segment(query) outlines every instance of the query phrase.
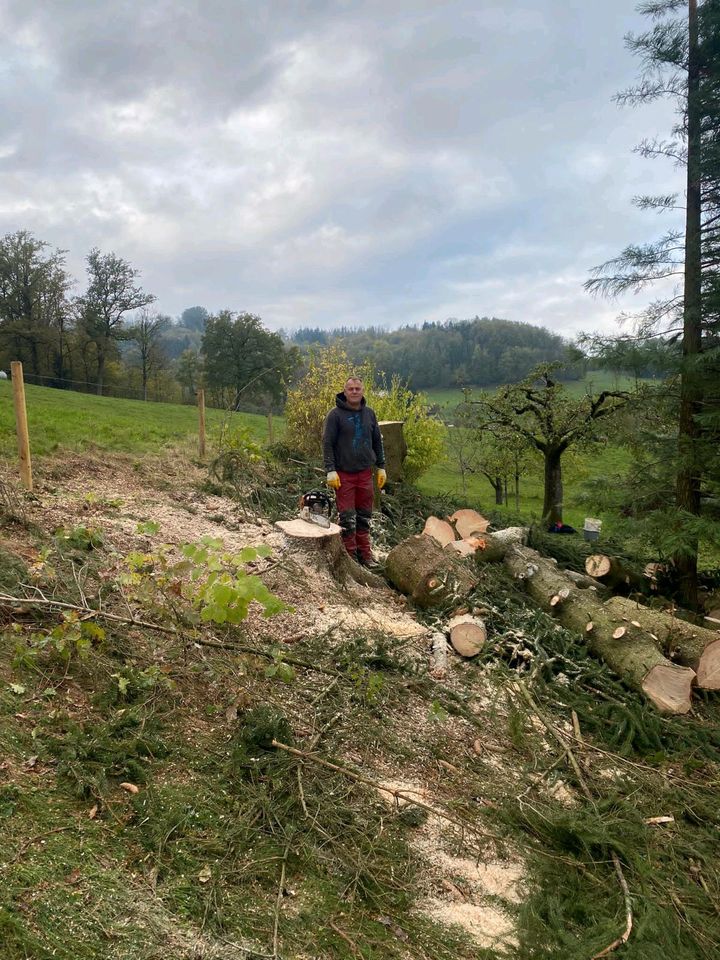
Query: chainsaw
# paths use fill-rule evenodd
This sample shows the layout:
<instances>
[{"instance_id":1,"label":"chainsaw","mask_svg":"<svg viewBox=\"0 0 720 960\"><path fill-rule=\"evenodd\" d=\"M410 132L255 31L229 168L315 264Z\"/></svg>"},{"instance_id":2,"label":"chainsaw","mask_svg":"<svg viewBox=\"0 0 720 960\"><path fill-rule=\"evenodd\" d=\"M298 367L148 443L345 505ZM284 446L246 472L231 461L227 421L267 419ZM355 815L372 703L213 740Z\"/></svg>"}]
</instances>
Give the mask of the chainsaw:
<instances>
[{"instance_id":1,"label":"chainsaw","mask_svg":"<svg viewBox=\"0 0 720 960\"><path fill-rule=\"evenodd\" d=\"M331 523L330 519L333 503L332 499L323 491L313 490L304 494L300 499L300 505L299 517L305 521L317 525L326 529L330 527Z\"/></svg>"}]
</instances>

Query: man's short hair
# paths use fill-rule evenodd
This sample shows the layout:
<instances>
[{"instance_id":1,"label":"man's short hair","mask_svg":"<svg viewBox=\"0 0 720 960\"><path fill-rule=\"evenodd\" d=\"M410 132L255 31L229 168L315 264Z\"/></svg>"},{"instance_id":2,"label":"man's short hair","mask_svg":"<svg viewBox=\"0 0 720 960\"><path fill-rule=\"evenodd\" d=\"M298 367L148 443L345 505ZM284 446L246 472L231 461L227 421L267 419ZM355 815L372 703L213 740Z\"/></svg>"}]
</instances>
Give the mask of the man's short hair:
<instances>
[{"instance_id":1,"label":"man's short hair","mask_svg":"<svg viewBox=\"0 0 720 960\"><path fill-rule=\"evenodd\" d=\"M346 379L345 384L346 386L349 382L354 381L363 384L364 382L361 377L353 375L351 375Z\"/></svg>"}]
</instances>

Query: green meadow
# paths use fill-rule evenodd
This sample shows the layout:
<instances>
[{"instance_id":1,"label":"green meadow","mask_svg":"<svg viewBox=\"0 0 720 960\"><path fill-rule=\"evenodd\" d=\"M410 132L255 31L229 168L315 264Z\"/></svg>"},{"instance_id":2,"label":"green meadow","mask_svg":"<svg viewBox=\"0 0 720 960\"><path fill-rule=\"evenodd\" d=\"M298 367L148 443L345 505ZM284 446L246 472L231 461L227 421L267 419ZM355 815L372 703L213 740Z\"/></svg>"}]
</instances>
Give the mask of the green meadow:
<instances>
[{"instance_id":1,"label":"green meadow","mask_svg":"<svg viewBox=\"0 0 720 960\"><path fill-rule=\"evenodd\" d=\"M198 436L198 409L192 406L103 397L30 385L26 385L26 403L32 457L42 456L63 451L102 450L135 454L159 452L164 449L195 444ZM268 424L265 416L206 409L207 442L210 449L224 428L242 426L261 442L268 439ZM15 426L11 383L3 380L0 384L0 456L10 458L16 455ZM275 417L274 424L278 431L283 430L283 420Z\"/></svg>"},{"instance_id":2,"label":"green meadow","mask_svg":"<svg viewBox=\"0 0 720 960\"><path fill-rule=\"evenodd\" d=\"M582 379L565 382L564 386L571 396L579 396L589 393L598 393L604 390L633 390L637 383L635 378L605 370L589 371ZM463 389L459 387L450 387L425 390L421 391L433 405L440 407L445 417L463 400ZM496 388L490 388L468 385L468 389L474 394L489 389L491 393Z\"/></svg>"}]
</instances>

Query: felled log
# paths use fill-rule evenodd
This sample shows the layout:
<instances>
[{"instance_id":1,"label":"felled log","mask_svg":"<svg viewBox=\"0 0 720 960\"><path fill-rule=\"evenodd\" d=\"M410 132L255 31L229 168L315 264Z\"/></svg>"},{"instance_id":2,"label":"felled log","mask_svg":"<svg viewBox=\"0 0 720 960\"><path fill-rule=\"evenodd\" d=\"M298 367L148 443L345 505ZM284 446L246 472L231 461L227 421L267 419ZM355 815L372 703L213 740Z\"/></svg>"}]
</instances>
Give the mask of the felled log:
<instances>
[{"instance_id":1,"label":"felled log","mask_svg":"<svg viewBox=\"0 0 720 960\"><path fill-rule=\"evenodd\" d=\"M472 569L449 551L445 551L431 536L415 535L403 541L390 551L385 561L385 576L398 590L410 596L414 603L423 608L441 605L452 598L465 596L473 589L477 581Z\"/></svg>"},{"instance_id":2,"label":"felled log","mask_svg":"<svg viewBox=\"0 0 720 960\"><path fill-rule=\"evenodd\" d=\"M367 570L350 557L341 539L341 527L333 523L327 528L298 518L290 521L277 521L276 525L291 541L294 549L298 549L313 558L315 562L324 565L335 579L344 585L349 579L363 585L377 588L386 586L383 579Z\"/></svg>"},{"instance_id":3,"label":"felled log","mask_svg":"<svg viewBox=\"0 0 720 960\"><path fill-rule=\"evenodd\" d=\"M447 544L456 541L455 531L449 523L434 516L430 516L426 520L423 532L424 535L432 538L443 547Z\"/></svg>"},{"instance_id":4,"label":"felled log","mask_svg":"<svg viewBox=\"0 0 720 960\"><path fill-rule=\"evenodd\" d=\"M453 617L448 623L447 627L452 647L460 655L467 658L475 656L481 651L487 639L487 632L484 622L479 618L468 614Z\"/></svg>"},{"instance_id":5,"label":"felled log","mask_svg":"<svg viewBox=\"0 0 720 960\"><path fill-rule=\"evenodd\" d=\"M612 590L647 590L648 581L643 575L632 569L619 558L602 554L594 554L586 557L585 566L586 573L591 577L602 582Z\"/></svg>"},{"instance_id":6,"label":"felled log","mask_svg":"<svg viewBox=\"0 0 720 960\"><path fill-rule=\"evenodd\" d=\"M461 509L454 512L448 519L449 523L454 527L460 539L467 539L479 534L484 534L491 522L474 510L470 509Z\"/></svg>"},{"instance_id":7,"label":"felled log","mask_svg":"<svg viewBox=\"0 0 720 960\"><path fill-rule=\"evenodd\" d=\"M448 647L447 640L444 633L438 631L433 634L431 638L431 667L430 672L433 677L437 679L443 679L447 673L448 655Z\"/></svg>"},{"instance_id":8,"label":"felled log","mask_svg":"<svg viewBox=\"0 0 720 960\"><path fill-rule=\"evenodd\" d=\"M481 536L484 543L476 553L477 561L493 563L502 561L511 545L521 545L526 542L528 534L528 527L510 527L502 530L496 531L491 534L486 533Z\"/></svg>"},{"instance_id":9,"label":"felled log","mask_svg":"<svg viewBox=\"0 0 720 960\"><path fill-rule=\"evenodd\" d=\"M697 674L697 685L703 689L720 690L720 637L717 632L679 619L663 611L652 609L623 597L613 597L605 603L607 608L631 624L638 624L651 636L656 637L658 645L671 660L692 668Z\"/></svg>"},{"instance_id":10,"label":"felled log","mask_svg":"<svg viewBox=\"0 0 720 960\"><path fill-rule=\"evenodd\" d=\"M407 453L407 446L404 436L404 421L380 421L378 425L382 436L385 455L385 466L388 482L401 482L404 478L404 463Z\"/></svg>"},{"instance_id":11,"label":"felled log","mask_svg":"<svg viewBox=\"0 0 720 960\"><path fill-rule=\"evenodd\" d=\"M592 590L596 592L598 596L603 597L607 596L610 592L609 587L592 577L566 568L563 573L576 584L580 589L587 590Z\"/></svg>"},{"instance_id":12,"label":"felled log","mask_svg":"<svg viewBox=\"0 0 720 960\"><path fill-rule=\"evenodd\" d=\"M602 659L630 687L641 692L662 712L681 715L690 709L691 687L696 675L692 669L674 664L663 655L656 642L647 631L635 626L594 597L591 591L582 591L554 564L528 547L512 546L506 553L504 564L541 608L551 613L567 628L584 637L590 651Z\"/></svg>"}]
</instances>

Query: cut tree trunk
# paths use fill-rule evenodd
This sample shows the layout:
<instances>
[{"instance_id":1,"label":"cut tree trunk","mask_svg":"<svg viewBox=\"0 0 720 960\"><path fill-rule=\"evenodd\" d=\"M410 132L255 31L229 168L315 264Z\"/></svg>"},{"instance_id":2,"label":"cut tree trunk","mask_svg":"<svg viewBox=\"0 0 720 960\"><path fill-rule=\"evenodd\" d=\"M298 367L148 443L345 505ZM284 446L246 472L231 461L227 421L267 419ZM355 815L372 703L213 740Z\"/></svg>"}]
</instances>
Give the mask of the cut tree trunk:
<instances>
[{"instance_id":1,"label":"cut tree trunk","mask_svg":"<svg viewBox=\"0 0 720 960\"><path fill-rule=\"evenodd\" d=\"M487 631L484 623L480 618L467 614L452 618L448 624L448 628L451 645L457 653L466 658L474 657L481 651L487 639Z\"/></svg>"},{"instance_id":2,"label":"cut tree trunk","mask_svg":"<svg viewBox=\"0 0 720 960\"><path fill-rule=\"evenodd\" d=\"M432 538L443 547L456 540L455 532L453 528L449 523L434 516L430 516L426 520L423 532L424 535Z\"/></svg>"},{"instance_id":3,"label":"cut tree trunk","mask_svg":"<svg viewBox=\"0 0 720 960\"><path fill-rule=\"evenodd\" d=\"M606 608L629 622L639 624L651 636L655 636L662 650L673 661L692 668L697 674L697 685L703 689L720 690L720 637L717 632L679 619L663 611L655 610L623 597L614 597L606 602Z\"/></svg>"},{"instance_id":4,"label":"cut tree trunk","mask_svg":"<svg viewBox=\"0 0 720 960\"><path fill-rule=\"evenodd\" d=\"M325 566L334 578L344 586L349 579L364 586L379 588L387 586L383 579L367 570L350 557L341 539L341 527L332 523L328 529L299 518L289 521L277 521L276 525L292 543L294 549L301 550L316 562Z\"/></svg>"},{"instance_id":5,"label":"cut tree trunk","mask_svg":"<svg viewBox=\"0 0 720 960\"><path fill-rule=\"evenodd\" d=\"M503 560L508 549L514 545L521 545L526 542L528 534L528 527L510 527L490 534L483 534L484 545L479 548L476 553L477 560L484 563L495 563Z\"/></svg>"},{"instance_id":6,"label":"cut tree trunk","mask_svg":"<svg viewBox=\"0 0 720 960\"><path fill-rule=\"evenodd\" d=\"M448 658L448 646L445 634L438 631L433 634L431 638L431 675L436 679L441 679L445 677L447 672Z\"/></svg>"},{"instance_id":7,"label":"cut tree trunk","mask_svg":"<svg viewBox=\"0 0 720 960\"><path fill-rule=\"evenodd\" d=\"M685 714L691 706L691 687L696 675L692 669L674 664L663 655L648 632L631 624L593 596L591 591L582 591L553 563L527 547L513 546L506 552L505 565L515 578L522 581L528 593L542 609L552 613L566 628L584 637L590 650L604 661L630 687L641 692L663 713Z\"/></svg>"},{"instance_id":8,"label":"cut tree trunk","mask_svg":"<svg viewBox=\"0 0 720 960\"><path fill-rule=\"evenodd\" d=\"M410 596L417 605L424 608L441 605L453 598L466 596L478 582L472 570L449 551L444 550L431 536L416 535L401 542L388 554L385 564L385 576L398 590Z\"/></svg>"},{"instance_id":9,"label":"cut tree trunk","mask_svg":"<svg viewBox=\"0 0 720 960\"><path fill-rule=\"evenodd\" d=\"M605 584L612 590L620 589L625 590L636 590L643 591L647 590L648 581L642 574L630 568L618 558L602 554L594 554L587 557L585 563L586 574Z\"/></svg>"},{"instance_id":10,"label":"cut tree trunk","mask_svg":"<svg viewBox=\"0 0 720 960\"><path fill-rule=\"evenodd\" d=\"M590 576L566 568L563 573L577 585L580 589L587 590L594 590L598 596L605 597L610 594L610 590L608 586Z\"/></svg>"},{"instance_id":11,"label":"cut tree trunk","mask_svg":"<svg viewBox=\"0 0 720 960\"><path fill-rule=\"evenodd\" d=\"M446 519L452 525L460 539L468 539L476 535L481 535L485 533L490 523L490 522L476 511L471 509L462 509L456 511Z\"/></svg>"},{"instance_id":12,"label":"cut tree trunk","mask_svg":"<svg viewBox=\"0 0 720 960\"><path fill-rule=\"evenodd\" d=\"M378 424L382 436L385 455L385 467L387 474L388 482L401 482L404 478L404 463L407 453L407 446L404 436L404 421L382 421Z\"/></svg>"}]
</instances>

